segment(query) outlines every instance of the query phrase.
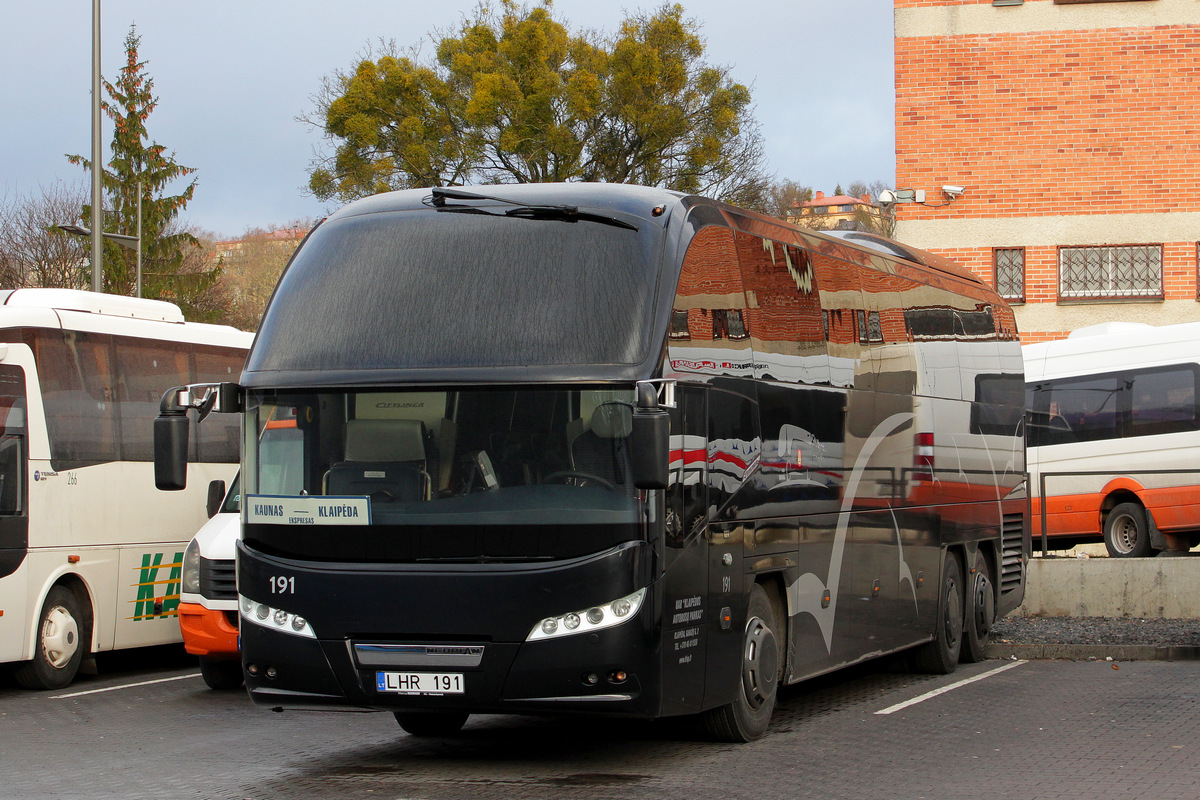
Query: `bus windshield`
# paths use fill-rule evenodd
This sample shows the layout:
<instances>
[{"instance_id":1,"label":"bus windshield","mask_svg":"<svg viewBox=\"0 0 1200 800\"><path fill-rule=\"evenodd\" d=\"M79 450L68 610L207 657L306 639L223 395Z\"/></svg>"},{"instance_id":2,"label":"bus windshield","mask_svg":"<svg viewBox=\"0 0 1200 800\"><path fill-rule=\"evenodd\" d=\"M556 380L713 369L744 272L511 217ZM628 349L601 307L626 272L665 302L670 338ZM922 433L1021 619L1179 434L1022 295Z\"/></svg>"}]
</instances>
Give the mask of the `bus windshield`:
<instances>
[{"instance_id":1,"label":"bus windshield","mask_svg":"<svg viewBox=\"0 0 1200 800\"><path fill-rule=\"evenodd\" d=\"M350 557L384 561L531 560L582 556L639 537L636 491L631 481L626 448L632 425L633 390L629 387L590 386L565 388L503 388L439 390L253 393L248 408L248 431L257 431L247 459L246 492L252 511L256 497L301 498L289 508L317 497L340 498L363 512L352 526L339 519L301 529L248 514L246 537L265 549L282 554L336 560Z\"/></svg>"}]
</instances>

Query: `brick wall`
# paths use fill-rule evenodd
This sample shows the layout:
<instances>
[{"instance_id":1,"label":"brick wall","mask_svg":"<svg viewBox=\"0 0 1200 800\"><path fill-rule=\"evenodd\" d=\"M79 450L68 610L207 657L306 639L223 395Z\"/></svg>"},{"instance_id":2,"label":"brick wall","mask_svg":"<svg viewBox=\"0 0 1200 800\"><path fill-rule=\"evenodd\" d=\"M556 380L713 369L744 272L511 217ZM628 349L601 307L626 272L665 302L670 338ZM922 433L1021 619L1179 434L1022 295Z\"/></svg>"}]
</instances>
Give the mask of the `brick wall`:
<instances>
[{"instance_id":1,"label":"brick wall","mask_svg":"<svg viewBox=\"0 0 1200 800\"><path fill-rule=\"evenodd\" d=\"M1026 303L1057 303L1057 253L1059 244L1163 244L1163 300L1197 299L1197 241L1200 233L1179 221L1200 211L1200 18L1179 0L1054 6L1047 0L1031 0L1021 7L990 8L990 0L894 0L897 13L896 66L896 135L897 187L925 189L931 205L899 204L897 235L916 245L954 258L991 283L993 247L1025 247ZM1124 215L1121 228L1078 239L1055 239L1063 217ZM1136 21L1168 23L1095 28L1092 20L1111 20L1117 11ZM962 196L948 202L940 187L950 184L968 187ZM1096 319L1125 313L1117 303L1095 309ZM1052 20L1054 30L1020 30L1025 22ZM1023 331L1022 341L1040 340L1062 331ZM994 220L1028 221L997 228ZM934 226L952 220L958 227ZM945 30L931 33L944 20Z\"/></svg>"}]
</instances>

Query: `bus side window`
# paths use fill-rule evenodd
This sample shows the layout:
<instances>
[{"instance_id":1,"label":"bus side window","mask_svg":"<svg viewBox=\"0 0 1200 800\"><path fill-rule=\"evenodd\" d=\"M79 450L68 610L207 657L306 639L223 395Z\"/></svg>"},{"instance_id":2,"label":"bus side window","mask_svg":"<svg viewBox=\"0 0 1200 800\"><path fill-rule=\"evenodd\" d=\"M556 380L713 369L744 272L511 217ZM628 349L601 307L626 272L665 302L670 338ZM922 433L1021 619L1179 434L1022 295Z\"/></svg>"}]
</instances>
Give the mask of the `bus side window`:
<instances>
[{"instance_id":1,"label":"bus side window","mask_svg":"<svg viewBox=\"0 0 1200 800\"><path fill-rule=\"evenodd\" d=\"M671 430L670 441L670 467L669 482L666 494L667 514L665 535L667 547L683 547L701 527L706 517L706 429L705 391L701 387L681 386L678 391L676 408L669 410Z\"/></svg>"},{"instance_id":2,"label":"bus side window","mask_svg":"<svg viewBox=\"0 0 1200 800\"><path fill-rule=\"evenodd\" d=\"M710 389L708 397L708 516L716 520L732 518L737 511L744 510L756 502L750 493L760 465L761 438L758 430L759 422L755 387L751 381L730 381L726 385L741 391L733 391L715 387Z\"/></svg>"}]
</instances>

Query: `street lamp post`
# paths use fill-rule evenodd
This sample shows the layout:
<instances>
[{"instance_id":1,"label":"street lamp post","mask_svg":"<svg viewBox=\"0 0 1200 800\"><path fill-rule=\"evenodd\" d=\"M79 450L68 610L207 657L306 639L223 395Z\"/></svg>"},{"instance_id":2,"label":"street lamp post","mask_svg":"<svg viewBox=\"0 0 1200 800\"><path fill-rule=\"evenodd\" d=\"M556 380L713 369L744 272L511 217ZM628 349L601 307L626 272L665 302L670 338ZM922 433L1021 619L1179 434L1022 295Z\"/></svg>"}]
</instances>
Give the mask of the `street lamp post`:
<instances>
[{"instance_id":1,"label":"street lamp post","mask_svg":"<svg viewBox=\"0 0 1200 800\"><path fill-rule=\"evenodd\" d=\"M101 105L100 92L101 88L100 57L101 42L100 29L100 0L93 0L92 51L92 140L91 177L92 223L90 234L91 238L92 268L92 291L97 293L102 291L102 242L103 220L101 176L103 168L100 143L101 135Z\"/></svg>"}]
</instances>

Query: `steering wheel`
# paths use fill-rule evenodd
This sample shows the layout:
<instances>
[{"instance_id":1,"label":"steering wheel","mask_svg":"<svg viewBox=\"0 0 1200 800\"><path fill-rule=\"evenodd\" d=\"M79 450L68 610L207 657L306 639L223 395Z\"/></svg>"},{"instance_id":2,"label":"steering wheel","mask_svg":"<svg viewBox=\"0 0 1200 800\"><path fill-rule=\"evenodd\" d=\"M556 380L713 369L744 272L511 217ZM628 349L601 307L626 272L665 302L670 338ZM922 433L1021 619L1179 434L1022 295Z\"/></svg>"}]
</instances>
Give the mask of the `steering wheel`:
<instances>
[{"instance_id":1,"label":"steering wheel","mask_svg":"<svg viewBox=\"0 0 1200 800\"><path fill-rule=\"evenodd\" d=\"M594 483L610 491L615 491L616 487L612 482L591 474L573 470L559 470L542 477L541 483L549 482L559 479L567 479L562 481L564 483L573 478L584 482L575 485L582 486L589 482Z\"/></svg>"}]
</instances>

